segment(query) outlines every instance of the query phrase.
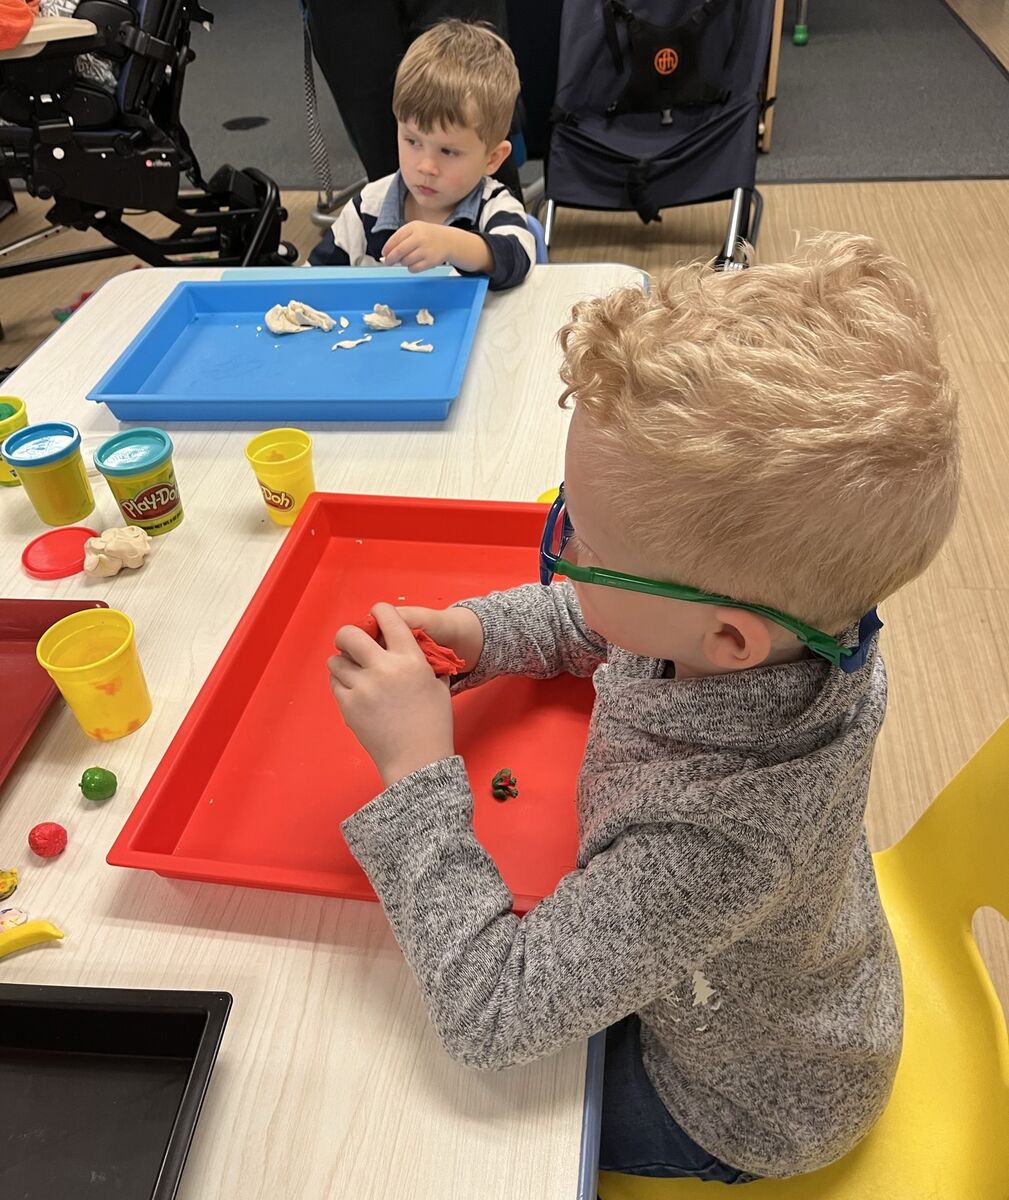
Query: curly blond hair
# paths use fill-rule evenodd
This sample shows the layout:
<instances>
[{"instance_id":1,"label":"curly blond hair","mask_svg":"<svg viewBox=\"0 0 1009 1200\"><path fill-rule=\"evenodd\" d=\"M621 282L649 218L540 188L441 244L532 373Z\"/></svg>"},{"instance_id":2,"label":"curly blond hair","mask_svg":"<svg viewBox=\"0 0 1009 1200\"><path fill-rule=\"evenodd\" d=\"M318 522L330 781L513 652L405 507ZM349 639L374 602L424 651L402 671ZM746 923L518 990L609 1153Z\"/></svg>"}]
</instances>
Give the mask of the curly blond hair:
<instances>
[{"instance_id":1,"label":"curly blond hair","mask_svg":"<svg viewBox=\"0 0 1009 1200\"><path fill-rule=\"evenodd\" d=\"M423 134L453 125L473 129L488 150L496 148L509 134L520 87L516 63L509 45L487 25L448 18L431 27L410 45L400 65L395 81L393 111L398 122L413 122Z\"/></svg>"},{"instance_id":2,"label":"curly blond hair","mask_svg":"<svg viewBox=\"0 0 1009 1200\"><path fill-rule=\"evenodd\" d=\"M868 237L833 232L807 240L788 261L722 274L701 263L680 267L654 281L650 293L631 287L577 305L561 334L565 389L601 439L604 484L632 545L654 558L656 575L737 599L772 606L835 634L924 570L940 548L954 521L959 489L958 402L940 356L930 302L906 268Z\"/></svg>"}]
</instances>

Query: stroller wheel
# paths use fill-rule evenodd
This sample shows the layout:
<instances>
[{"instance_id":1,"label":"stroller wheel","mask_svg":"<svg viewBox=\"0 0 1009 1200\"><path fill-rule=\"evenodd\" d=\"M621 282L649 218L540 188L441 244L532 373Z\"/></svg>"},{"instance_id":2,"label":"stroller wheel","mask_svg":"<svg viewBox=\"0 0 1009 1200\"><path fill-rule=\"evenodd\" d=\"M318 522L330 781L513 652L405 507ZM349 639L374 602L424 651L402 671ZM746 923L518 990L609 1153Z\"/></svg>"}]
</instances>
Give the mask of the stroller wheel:
<instances>
[{"instance_id":1,"label":"stroller wheel","mask_svg":"<svg viewBox=\"0 0 1009 1200\"><path fill-rule=\"evenodd\" d=\"M275 265L295 265L299 256L299 252L296 246L290 242L282 241L278 244L277 252L274 257L276 261Z\"/></svg>"}]
</instances>

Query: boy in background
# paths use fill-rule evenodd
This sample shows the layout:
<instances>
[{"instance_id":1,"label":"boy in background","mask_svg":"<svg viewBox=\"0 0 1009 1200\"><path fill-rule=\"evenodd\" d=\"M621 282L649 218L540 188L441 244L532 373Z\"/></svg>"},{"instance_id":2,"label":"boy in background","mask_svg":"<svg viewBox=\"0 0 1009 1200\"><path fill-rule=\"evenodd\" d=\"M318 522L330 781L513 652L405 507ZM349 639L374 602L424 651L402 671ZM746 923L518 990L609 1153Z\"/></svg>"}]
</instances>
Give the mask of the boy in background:
<instances>
[{"instance_id":1,"label":"boy in background","mask_svg":"<svg viewBox=\"0 0 1009 1200\"><path fill-rule=\"evenodd\" d=\"M505 186L490 177L511 151L507 137L519 91L519 77L510 47L488 27L447 19L426 32L410 46L397 73L393 107L398 127L399 171L370 184L345 208L310 257L310 265L401 265L415 272L448 263L464 274L486 274L491 290L505 290L523 282L535 260L535 241L520 203Z\"/></svg>"}]
</instances>

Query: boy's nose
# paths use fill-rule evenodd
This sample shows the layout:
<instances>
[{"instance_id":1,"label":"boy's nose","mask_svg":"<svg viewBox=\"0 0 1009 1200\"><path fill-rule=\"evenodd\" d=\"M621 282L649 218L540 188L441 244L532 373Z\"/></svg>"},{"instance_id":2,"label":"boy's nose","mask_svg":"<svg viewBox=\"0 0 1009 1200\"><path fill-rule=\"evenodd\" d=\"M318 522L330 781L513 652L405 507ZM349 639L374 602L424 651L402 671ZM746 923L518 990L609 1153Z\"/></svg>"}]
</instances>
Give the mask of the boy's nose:
<instances>
[{"instance_id":1,"label":"boy's nose","mask_svg":"<svg viewBox=\"0 0 1009 1200\"><path fill-rule=\"evenodd\" d=\"M426 176L434 176L437 172L437 164L432 160L423 160L420 166L421 173Z\"/></svg>"}]
</instances>

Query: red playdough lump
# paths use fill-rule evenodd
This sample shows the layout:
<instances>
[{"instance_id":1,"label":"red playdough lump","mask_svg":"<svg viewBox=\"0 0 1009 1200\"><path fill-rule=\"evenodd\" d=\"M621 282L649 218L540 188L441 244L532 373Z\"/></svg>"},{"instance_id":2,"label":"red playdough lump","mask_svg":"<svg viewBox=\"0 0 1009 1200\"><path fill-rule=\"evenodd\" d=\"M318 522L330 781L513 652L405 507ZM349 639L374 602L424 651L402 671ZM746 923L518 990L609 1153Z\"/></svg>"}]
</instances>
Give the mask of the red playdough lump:
<instances>
[{"instance_id":1,"label":"red playdough lump","mask_svg":"<svg viewBox=\"0 0 1009 1200\"><path fill-rule=\"evenodd\" d=\"M420 628L414 628L411 632L436 676L454 676L464 671L465 663L452 650L437 643L427 632ZM380 632L377 620L374 616L370 615L356 624L373 639L379 640Z\"/></svg>"},{"instance_id":2,"label":"red playdough lump","mask_svg":"<svg viewBox=\"0 0 1009 1200\"><path fill-rule=\"evenodd\" d=\"M31 849L34 853L43 858L49 858L54 857L64 851L67 845L68 837L66 829L57 823L51 822L45 822L33 827L28 836L28 842Z\"/></svg>"}]
</instances>

